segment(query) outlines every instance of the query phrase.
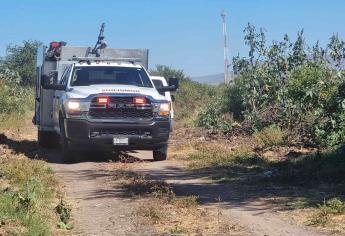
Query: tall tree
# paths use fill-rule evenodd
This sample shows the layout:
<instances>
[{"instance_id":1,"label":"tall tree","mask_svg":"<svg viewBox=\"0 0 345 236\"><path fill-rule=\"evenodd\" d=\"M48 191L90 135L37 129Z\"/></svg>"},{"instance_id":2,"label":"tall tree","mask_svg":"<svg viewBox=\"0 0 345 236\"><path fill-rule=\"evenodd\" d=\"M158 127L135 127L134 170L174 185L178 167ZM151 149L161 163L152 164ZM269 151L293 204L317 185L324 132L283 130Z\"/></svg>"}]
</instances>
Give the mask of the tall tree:
<instances>
[{"instance_id":1,"label":"tall tree","mask_svg":"<svg viewBox=\"0 0 345 236\"><path fill-rule=\"evenodd\" d=\"M35 75L36 53L37 49L42 43L38 41L34 40L29 40L27 41L23 41L23 45L13 45L15 46L9 45L7 48L7 54L3 61L2 65L3 69L11 71L18 74L20 78L20 83L25 86L30 85L34 85L35 81Z\"/></svg>"}]
</instances>

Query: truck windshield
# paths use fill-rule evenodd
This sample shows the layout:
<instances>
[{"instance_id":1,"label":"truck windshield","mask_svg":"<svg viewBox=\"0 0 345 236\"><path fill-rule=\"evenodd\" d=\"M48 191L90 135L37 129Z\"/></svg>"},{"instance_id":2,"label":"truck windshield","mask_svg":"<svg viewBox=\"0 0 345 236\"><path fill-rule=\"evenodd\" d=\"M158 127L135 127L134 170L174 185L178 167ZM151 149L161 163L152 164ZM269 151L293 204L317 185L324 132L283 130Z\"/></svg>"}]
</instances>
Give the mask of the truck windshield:
<instances>
[{"instance_id":1,"label":"truck windshield","mask_svg":"<svg viewBox=\"0 0 345 236\"><path fill-rule=\"evenodd\" d=\"M100 66L85 66L81 67L75 67L73 73L72 78L70 84L72 86L86 86L98 84L113 84L130 85L142 87L153 87L153 86L147 74L144 69L140 68L122 67Z\"/></svg>"}]
</instances>

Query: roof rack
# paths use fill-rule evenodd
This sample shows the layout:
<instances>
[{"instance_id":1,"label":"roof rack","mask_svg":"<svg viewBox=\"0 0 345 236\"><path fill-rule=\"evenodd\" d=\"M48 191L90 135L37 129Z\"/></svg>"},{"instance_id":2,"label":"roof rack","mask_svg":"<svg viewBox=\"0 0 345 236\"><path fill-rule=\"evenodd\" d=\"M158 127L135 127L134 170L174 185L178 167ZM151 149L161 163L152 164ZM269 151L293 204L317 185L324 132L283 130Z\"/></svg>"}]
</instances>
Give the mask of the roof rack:
<instances>
[{"instance_id":1,"label":"roof rack","mask_svg":"<svg viewBox=\"0 0 345 236\"><path fill-rule=\"evenodd\" d=\"M99 61L110 62L129 62L133 64L135 64L137 62L141 62L143 61L139 58L111 58L93 57L72 57L72 58L68 60L71 61L88 62L94 61L101 62Z\"/></svg>"}]
</instances>

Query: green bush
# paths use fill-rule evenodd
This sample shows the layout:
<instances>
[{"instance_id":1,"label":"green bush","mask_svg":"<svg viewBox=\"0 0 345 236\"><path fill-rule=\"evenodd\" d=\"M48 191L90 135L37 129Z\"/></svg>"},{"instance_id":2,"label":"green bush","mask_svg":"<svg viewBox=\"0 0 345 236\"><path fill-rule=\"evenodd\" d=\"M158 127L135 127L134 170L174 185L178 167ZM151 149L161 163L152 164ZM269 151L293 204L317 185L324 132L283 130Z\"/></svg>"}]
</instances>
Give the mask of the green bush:
<instances>
[{"instance_id":1,"label":"green bush","mask_svg":"<svg viewBox=\"0 0 345 236\"><path fill-rule=\"evenodd\" d=\"M52 209L57 193L57 183L54 175L51 169L46 167L44 162L39 160L32 160L18 156L14 158L8 159L0 159L0 173L6 178L0 179L0 186L2 180L9 181L10 187L6 190L0 188L0 222L5 222L9 221L14 223L14 227L6 229L6 225L3 226L5 235L25 235L29 236L38 235L53 235L54 230L52 227L56 222L56 217Z\"/></svg>"},{"instance_id":2,"label":"green bush","mask_svg":"<svg viewBox=\"0 0 345 236\"><path fill-rule=\"evenodd\" d=\"M33 102L34 98L33 93L33 88L29 87L23 87L13 82L1 80L0 78L0 115L3 114L8 114L15 113L18 115L24 114L27 110L33 109Z\"/></svg>"},{"instance_id":3,"label":"green bush","mask_svg":"<svg viewBox=\"0 0 345 236\"><path fill-rule=\"evenodd\" d=\"M234 122L233 121L230 116L226 116L224 105L223 97L217 97L217 98L208 103L207 106L202 109L198 114L197 119L196 121L198 126L207 127L205 128L212 129L217 129L225 131L227 131L231 129Z\"/></svg>"},{"instance_id":4,"label":"green bush","mask_svg":"<svg viewBox=\"0 0 345 236\"><path fill-rule=\"evenodd\" d=\"M306 44L302 31L298 32L296 41L291 41L287 35L280 41L274 41L271 45L267 45L264 29L257 30L254 26L248 24L244 31L245 35L244 39L249 48L248 57L234 57L233 62L233 67L235 74L235 81L226 87L226 93L215 92L212 100L202 107L196 123L207 128L226 129L232 128L226 118L231 116L236 122L240 122L244 132L271 132L279 136L280 130L288 130L289 134L293 135L292 139L298 142L325 147L336 146L345 142L345 79L343 66L345 62L345 42L336 35L333 35L327 48L322 48L317 44L311 47ZM262 146L278 145L282 139L261 140ZM276 126L275 133L270 127ZM264 135L258 139L266 139L265 135Z\"/></svg>"},{"instance_id":5,"label":"green bush","mask_svg":"<svg viewBox=\"0 0 345 236\"><path fill-rule=\"evenodd\" d=\"M267 127L260 131L254 134L254 136L260 147L266 149L264 148L268 148L285 144L286 142L286 135L284 131L282 131L280 127L272 126L271 127Z\"/></svg>"},{"instance_id":6,"label":"green bush","mask_svg":"<svg viewBox=\"0 0 345 236\"><path fill-rule=\"evenodd\" d=\"M180 86L178 90L174 95L176 99L174 103L175 115L175 120L181 123L186 126L193 126L199 111L210 104L211 98L217 95L218 87L213 86L196 82L189 79L182 70L173 69L167 66L157 65L155 69L150 71L150 74L155 75L163 76L166 78L172 77L176 77L180 79Z\"/></svg>"},{"instance_id":7,"label":"green bush","mask_svg":"<svg viewBox=\"0 0 345 236\"><path fill-rule=\"evenodd\" d=\"M16 73L20 79L20 85L25 86L34 86L35 84L36 66L35 68L36 62L36 53L37 49L42 43L38 41L26 40L20 45L9 45L7 48L7 55L4 60L2 64L0 69L6 69Z\"/></svg>"}]
</instances>

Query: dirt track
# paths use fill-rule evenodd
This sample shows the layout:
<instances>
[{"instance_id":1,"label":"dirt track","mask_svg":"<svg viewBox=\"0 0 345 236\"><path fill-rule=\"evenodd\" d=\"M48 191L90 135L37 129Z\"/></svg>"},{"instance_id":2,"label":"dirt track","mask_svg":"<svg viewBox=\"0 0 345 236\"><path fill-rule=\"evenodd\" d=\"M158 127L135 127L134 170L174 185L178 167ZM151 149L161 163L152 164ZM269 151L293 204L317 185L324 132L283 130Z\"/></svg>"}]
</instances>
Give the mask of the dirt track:
<instances>
[{"instance_id":1,"label":"dirt track","mask_svg":"<svg viewBox=\"0 0 345 236\"><path fill-rule=\"evenodd\" d=\"M107 170L112 163L104 162L83 162L74 164L64 164L58 163L52 164L54 170L61 179L66 187L68 196L76 206L74 217L78 228L78 234L85 235L105 235L152 234L156 231L150 226L143 227L132 213L138 202L132 201L123 197L121 190L118 186L114 185L110 179L112 173ZM155 179L162 179L174 185L175 190L178 195L196 195L200 196L202 204L213 207L220 207L224 216L232 219L236 223L243 227L248 235L325 235L312 229L294 225L292 223L278 217L273 210L265 202L253 201L243 195L239 189L233 189L229 186L211 184L206 180L197 175L187 172L176 161L154 162L150 161L151 157L149 152L141 152L132 154L146 161L127 165L132 165L132 170L142 173Z\"/></svg>"},{"instance_id":2,"label":"dirt track","mask_svg":"<svg viewBox=\"0 0 345 236\"><path fill-rule=\"evenodd\" d=\"M46 159L56 173L65 189L69 200L73 206L73 216L75 228L71 233L75 235L151 235L156 233L152 225L143 225L133 212L141 201L135 201L123 195L123 190L112 180L113 166L118 164L100 158L102 154L96 154L82 162L69 164L62 163L59 150L43 150L41 158ZM243 234L250 235L326 235L313 229L295 225L280 216L270 204L258 198L254 198L244 190L237 186L214 184L201 176L184 170L180 163L172 160L161 162L152 162L151 152L133 152L131 156L138 158L136 162L125 164L133 171L142 173L153 179L165 180L173 185L177 196L199 195L202 206L221 209L222 215L243 228ZM24 142L35 143L34 130L29 129L27 134L21 134L19 139L8 137L13 142L23 142L23 140L31 140Z\"/></svg>"}]
</instances>

